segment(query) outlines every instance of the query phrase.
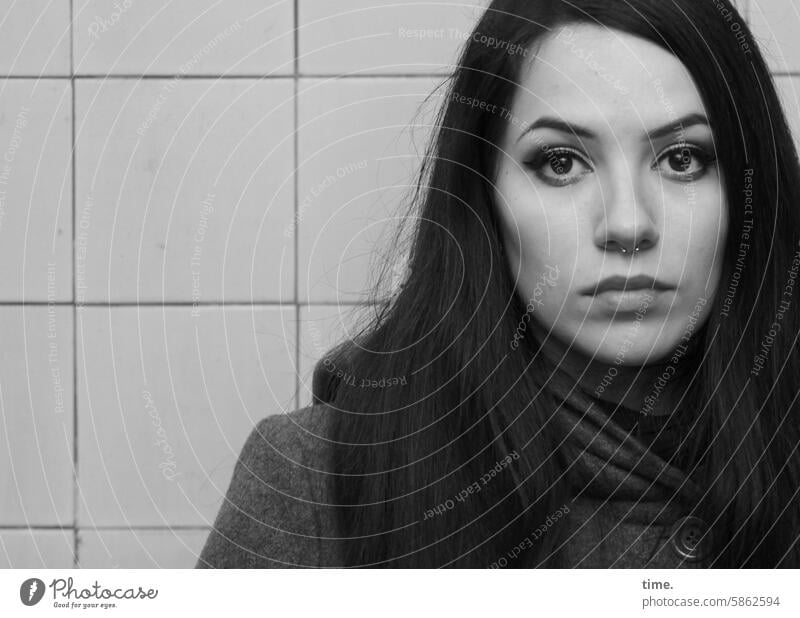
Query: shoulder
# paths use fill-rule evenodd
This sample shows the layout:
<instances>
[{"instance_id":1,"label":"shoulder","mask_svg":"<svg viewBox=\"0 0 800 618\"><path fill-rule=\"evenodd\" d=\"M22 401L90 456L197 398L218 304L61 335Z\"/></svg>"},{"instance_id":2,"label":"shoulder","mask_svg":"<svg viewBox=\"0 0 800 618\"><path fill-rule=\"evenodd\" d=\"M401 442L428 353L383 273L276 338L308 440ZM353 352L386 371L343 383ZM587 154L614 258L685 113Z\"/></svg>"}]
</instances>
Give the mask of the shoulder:
<instances>
[{"instance_id":1,"label":"shoulder","mask_svg":"<svg viewBox=\"0 0 800 618\"><path fill-rule=\"evenodd\" d=\"M312 405L287 413L270 415L262 419L256 426L254 432L262 427L274 431L277 436L298 440L302 443L310 443L329 438L335 413L328 405Z\"/></svg>"},{"instance_id":2,"label":"shoulder","mask_svg":"<svg viewBox=\"0 0 800 618\"><path fill-rule=\"evenodd\" d=\"M230 484L196 567L239 568L255 568L301 566L317 566L320 559L318 538L331 532L333 513L329 498L330 456L330 431L333 412L325 406L314 405L284 414L271 415L260 420L250 432L238 457Z\"/></svg>"},{"instance_id":3,"label":"shoulder","mask_svg":"<svg viewBox=\"0 0 800 618\"><path fill-rule=\"evenodd\" d=\"M309 481L310 472L326 467L330 448L331 410L324 406L309 406L292 412L272 415L261 419L251 431L240 453L237 465L240 476L248 472L252 481L261 484L268 482L272 487L289 491L296 497L309 499L311 487ZM259 494L250 494L250 499L255 498Z\"/></svg>"},{"instance_id":4,"label":"shoulder","mask_svg":"<svg viewBox=\"0 0 800 618\"><path fill-rule=\"evenodd\" d=\"M291 472L308 465L324 463L326 452L329 448L333 413L327 406L315 405L299 409L289 413L274 414L261 419L251 431L242 449L238 463L251 462L257 468L262 469L272 477L281 472Z\"/></svg>"}]
</instances>

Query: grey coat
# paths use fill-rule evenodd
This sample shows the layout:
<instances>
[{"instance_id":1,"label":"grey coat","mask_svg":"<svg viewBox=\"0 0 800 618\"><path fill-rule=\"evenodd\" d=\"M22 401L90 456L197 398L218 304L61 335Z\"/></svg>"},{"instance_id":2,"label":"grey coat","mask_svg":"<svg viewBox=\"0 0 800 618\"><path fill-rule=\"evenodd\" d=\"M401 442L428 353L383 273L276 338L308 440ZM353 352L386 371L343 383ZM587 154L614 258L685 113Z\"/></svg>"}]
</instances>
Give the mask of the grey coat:
<instances>
[{"instance_id":1,"label":"grey coat","mask_svg":"<svg viewBox=\"0 0 800 618\"><path fill-rule=\"evenodd\" d=\"M226 496L195 568L245 568L342 567L342 541L338 539L331 496L330 451L319 437L327 435L331 416L324 406L311 406L286 414L273 415L261 420L250 434L240 454ZM618 427L606 423L601 434L591 433L591 422L578 424L579 431L588 431L592 438L580 461L584 474L593 479L588 490L569 504L569 513L561 524L569 526L565 555L570 566L585 568L673 568L704 567L703 543L693 548L705 529L702 521L687 517L687 505L673 499L675 482L685 485L685 478ZM603 422L609 418L596 410L588 419ZM663 472L655 482L652 469Z\"/></svg>"}]
</instances>

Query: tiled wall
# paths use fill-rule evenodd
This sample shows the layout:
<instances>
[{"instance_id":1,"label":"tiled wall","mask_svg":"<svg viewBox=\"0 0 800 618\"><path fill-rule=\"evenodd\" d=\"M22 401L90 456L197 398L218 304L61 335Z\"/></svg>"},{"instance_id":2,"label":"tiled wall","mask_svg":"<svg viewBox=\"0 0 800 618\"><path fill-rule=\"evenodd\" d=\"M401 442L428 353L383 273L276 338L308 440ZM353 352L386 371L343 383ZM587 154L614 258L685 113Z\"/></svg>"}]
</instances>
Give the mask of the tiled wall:
<instances>
[{"instance_id":1,"label":"tiled wall","mask_svg":"<svg viewBox=\"0 0 800 618\"><path fill-rule=\"evenodd\" d=\"M424 99L441 80L485 0L283 0L174 0L168 3L151 0L0 0L0 155L11 159L0 171L0 402L3 422L0 443L0 567L191 567L220 505L243 440L259 418L309 403L308 381L313 361L343 333L362 299L375 245L392 230L440 98ZM749 17L766 42L794 123L800 86L799 14L794 0L750 0ZM420 40L405 31L444 27L444 37Z\"/></svg>"}]
</instances>

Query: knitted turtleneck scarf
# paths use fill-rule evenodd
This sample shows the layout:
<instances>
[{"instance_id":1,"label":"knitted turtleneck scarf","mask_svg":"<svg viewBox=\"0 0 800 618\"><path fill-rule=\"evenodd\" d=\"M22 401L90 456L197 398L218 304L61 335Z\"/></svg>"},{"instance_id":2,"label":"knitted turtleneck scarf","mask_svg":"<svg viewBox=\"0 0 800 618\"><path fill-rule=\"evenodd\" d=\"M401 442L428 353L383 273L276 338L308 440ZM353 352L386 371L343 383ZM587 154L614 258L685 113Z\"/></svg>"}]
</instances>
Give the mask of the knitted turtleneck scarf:
<instances>
[{"instance_id":1,"label":"knitted turtleneck scarf","mask_svg":"<svg viewBox=\"0 0 800 618\"><path fill-rule=\"evenodd\" d=\"M663 537L677 519L688 514L699 501L701 490L684 472L669 462L678 444L685 436L693 412L685 407L657 416L649 416L596 397L582 389L573 375L555 366L546 387L560 405L553 419L563 436L568 465L565 473L573 490L573 502L577 515L571 523L572 544L567 559L568 566L619 567L641 566L652 558L650 550L642 550L634 539Z\"/></svg>"},{"instance_id":2,"label":"knitted turtleneck scarf","mask_svg":"<svg viewBox=\"0 0 800 618\"><path fill-rule=\"evenodd\" d=\"M542 358L547 368L546 372L551 378L544 388L551 391L558 401L565 401L567 409L582 410L581 415L587 412L587 419L599 422L599 428L605 432L606 425L616 426L608 431L623 430L631 435L634 441L648 447L649 451L668 461L674 456L694 419L694 412L687 397L682 398L678 404L673 404L670 396L662 395L654 406L648 409L636 410L616 401L617 397L593 393L583 385L576 369L570 368L551 351L544 347ZM669 383L667 388L682 387L696 369L702 355L702 330L685 347L678 363L673 363L674 356L668 361L648 367L650 374L667 376ZM613 378L620 383L627 383L621 374ZM598 410L605 414L602 419L598 416Z\"/></svg>"},{"instance_id":3,"label":"knitted turtleneck scarf","mask_svg":"<svg viewBox=\"0 0 800 618\"><path fill-rule=\"evenodd\" d=\"M671 448L684 437L682 431L688 423L679 409L672 414L659 416L647 416L591 396L577 386L569 374L557 369L552 375L548 386L561 406L554 417L567 439L567 445L577 457L573 458L573 475L586 482L582 491L616 500L626 497L634 500L657 496L659 500L678 492L688 497L696 496L696 489L683 472L666 461L672 456ZM663 447L661 454L651 447L653 443Z\"/></svg>"}]
</instances>

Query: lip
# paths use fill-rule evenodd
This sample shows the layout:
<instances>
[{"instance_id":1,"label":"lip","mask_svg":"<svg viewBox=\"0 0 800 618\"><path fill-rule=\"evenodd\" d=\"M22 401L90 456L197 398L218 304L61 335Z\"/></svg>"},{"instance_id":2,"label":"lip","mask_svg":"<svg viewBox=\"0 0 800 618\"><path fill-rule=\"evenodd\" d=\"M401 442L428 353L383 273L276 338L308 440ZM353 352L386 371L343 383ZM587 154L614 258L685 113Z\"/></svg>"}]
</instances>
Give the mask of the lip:
<instances>
[{"instance_id":1,"label":"lip","mask_svg":"<svg viewBox=\"0 0 800 618\"><path fill-rule=\"evenodd\" d=\"M612 291L629 292L640 290L654 290L659 291L673 289L673 287L667 284L647 275L639 275L629 278L617 275L602 280L598 283L583 289L581 293L585 295L595 296L604 292Z\"/></svg>"},{"instance_id":2,"label":"lip","mask_svg":"<svg viewBox=\"0 0 800 618\"><path fill-rule=\"evenodd\" d=\"M589 296L591 306L610 313L624 313L639 312L644 315L662 304L661 296L668 293L664 290L660 290L649 288L640 288L632 290L619 290L611 289Z\"/></svg>"}]
</instances>

